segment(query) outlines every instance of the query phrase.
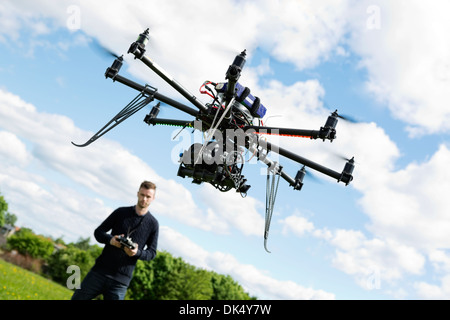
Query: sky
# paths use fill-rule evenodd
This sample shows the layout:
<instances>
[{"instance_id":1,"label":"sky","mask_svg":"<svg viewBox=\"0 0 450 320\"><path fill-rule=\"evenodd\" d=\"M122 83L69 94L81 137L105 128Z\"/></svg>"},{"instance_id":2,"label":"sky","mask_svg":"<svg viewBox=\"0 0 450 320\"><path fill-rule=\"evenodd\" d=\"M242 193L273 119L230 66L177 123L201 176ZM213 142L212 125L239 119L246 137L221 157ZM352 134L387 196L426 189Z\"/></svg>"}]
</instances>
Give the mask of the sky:
<instances>
[{"instance_id":1,"label":"sky","mask_svg":"<svg viewBox=\"0 0 450 320\"><path fill-rule=\"evenodd\" d=\"M450 76L449 3L445 1L353 1L349 0L293 1L286 0L236 1L76 1L21 0L0 2L0 191L18 219L17 225L69 242L89 237L94 244L93 231L116 207L135 204L139 182L149 179L157 184L157 195L149 210L160 222L159 250L165 250L196 266L232 276L248 293L261 299L450 299L450 219L447 197L450 190L450 107ZM268 109L263 122L271 126L319 129L334 109L359 121L337 123L337 138L334 142L274 136L266 138L278 145L341 173L345 163L342 157L355 157L354 181L347 186L312 170L301 191L293 190L284 180L280 180L266 252L263 245L266 178L266 165L249 160L243 172L251 187L246 198L233 191L223 193L206 184L197 185L177 176L179 153L202 137L198 132L163 126L149 126L142 121L153 103L86 148L72 146L87 140L139 93L103 75L114 59L98 49L98 44L125 57L120 74L141 84L155 86L160 93L192 106L139 60L126 53L130 45L146 27L151 31L146 54L205 104L210 100L198 91L204 81L225 82L225 72L237 54L246 48L247 60L239 82L249 88ZM293 177L301 165L273 153L269 155ZM190 116L164 105L159 116L191 120Z\"/></svg>"}]
</instances>

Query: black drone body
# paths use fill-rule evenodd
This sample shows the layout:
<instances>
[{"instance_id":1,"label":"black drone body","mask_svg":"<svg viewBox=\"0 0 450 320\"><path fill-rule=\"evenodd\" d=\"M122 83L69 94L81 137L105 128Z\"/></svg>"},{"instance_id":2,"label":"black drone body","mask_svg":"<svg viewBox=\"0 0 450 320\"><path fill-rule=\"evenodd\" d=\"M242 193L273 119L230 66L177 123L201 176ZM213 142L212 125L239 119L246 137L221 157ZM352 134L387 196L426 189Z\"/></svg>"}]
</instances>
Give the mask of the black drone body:
<instances>
[{"instance_id":1,"label":"black drone body","mask_svg":"<svg viewBox=\"0 0 450 320\"><path fill-rule=\"evenodd\" d=\"M336 111L329 116L324 126L317 130L271 127L263 126L261 120L266 112L266 108L258 97L252 95L249 88L242 86L238 81L245 63L246 51L239 53L226 72L225 82L215 83L207 80L203 83L200 92L209 95L213 101L205 105L145 55L149 35L148 28L131 45L128 52L141 61L176 90L192 104L194 108L174 100L158 92L156 88L148 85L143 86L120 75L119 71L123 63L123 57L117 57L111 66L104 72L106 77L139 91L138 95L89 140L82 145L74 144L79 147L87 146L129 117L137 112L154 100L159 101L145 117L144 122L150 125L177 125L184 128L189 127L205 132L207 136L204 143L194 143L180 155L180 164L177 175L184 178L192 178L192 182L198 184L205 182L209 183L219 190L224 192L234 189L245 197L250 187L242 173L245 161L243 155L245 151L251 152L257 160L268 166L266 202L266 224L264 236L264 244L266 249L269 227L280 176L295 190L301 190L306 167L320 172L348 185L353 180L354 159L347 160L342 172L335 171L273 144L261 138L261 134L275 134L333 141L336 137L336 126L340 117ZM288 175L278 163L270 160L267 156L270 152L274 152L303 165L294 178ZM182 111L193 117L189 120L166 119L158 118L160 101ZM273 178L269 183L269 176Z\"/></svg>"}]
</instances>

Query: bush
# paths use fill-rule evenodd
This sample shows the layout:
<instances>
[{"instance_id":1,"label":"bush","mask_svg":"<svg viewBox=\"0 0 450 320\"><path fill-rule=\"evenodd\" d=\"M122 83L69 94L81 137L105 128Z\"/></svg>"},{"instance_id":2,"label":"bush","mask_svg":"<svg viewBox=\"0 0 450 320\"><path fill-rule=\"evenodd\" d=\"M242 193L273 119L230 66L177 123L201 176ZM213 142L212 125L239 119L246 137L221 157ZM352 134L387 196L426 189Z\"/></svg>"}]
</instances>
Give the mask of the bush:
<instances>
[{"instance_id":1,"label":"bush","mask_svg":"<svg viewBox=\"0 0 450 320\"><path fill-rule=\"evenodd\" d=\"M8 238L7 243L10 250L15 250L24 255L28 255L34 258L48 259L54 250L53 241L40 235L36 235L29 229L24 228Z\"/></svg>"},{"instance_id":2,"label":"bush","mask_svg":"<svg viewBox=\"0 0 450 320\"><path fill-rule=\"evenodd\" d=\"M54 281L56 281L62 284L66 284L67 279L69 275L67 272L67 268L72 265L77 265L80 269L80 273L81 279L83 279L95 263L95 260L100 253L101 248L97 246L93 246L86 250L81 249L72 244L56 252L47 259L48 267L48 273Z\"/></svg>"}]
</instances>

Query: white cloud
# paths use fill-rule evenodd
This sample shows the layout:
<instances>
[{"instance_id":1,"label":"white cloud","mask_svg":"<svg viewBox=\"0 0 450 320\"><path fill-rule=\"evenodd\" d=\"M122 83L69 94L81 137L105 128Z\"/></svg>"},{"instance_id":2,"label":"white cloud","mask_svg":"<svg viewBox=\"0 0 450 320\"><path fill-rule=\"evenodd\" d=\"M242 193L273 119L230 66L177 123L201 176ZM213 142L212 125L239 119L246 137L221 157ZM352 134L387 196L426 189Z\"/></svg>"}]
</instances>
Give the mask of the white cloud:
<instances>
[{"instance_id":1,"label":"white cloud","mask_svg":"<svg viewBox=\"0 0 450 320\"><path fill-rule=\"evenodd\" d=\"M17 7L16 9L16 4L13 4L7 1L5 1L0 4L0 41L5 43L8 38L15 40L19 37L19 33L22 26L22 23L18 17L23 13ZM27 15L22 16L25 21Z\"/></svg>"},{"instance_id":2,"label":"white cloud","mask_svg":"<svg viewBox=\"0 0 450 320\"><path fill-rule=\"evenodd\" d=\"M377 1L376 5L369 1L358 2L355 6L351 29L351 45L354 51L361 56L361 65L368 70L367 88L382 102L386 104L394 116L409 125L408 129L411 135L448 132L449 128L450 113L446 103L449 99L450 67L450 42L447 32L450 26L446 12L450 9L448 1L434 1L433 5L420 1ZM379 21L377 28L367 28L367 22L378 17ZM377 10L365 11L370 5Z\"/></svg>"},{"instance_id":3,"label":"white cloud","mask_svg":"<svg viewBox=\"0 0 450 320\"><path fill-rule=\"evenodd\" d=\"M315 66L320 62L324 60L326 61L340 41L345 32L346 20L346 13L348 9L348 1L297 1L293 0L280 2L268 1L260 8L265 17L260 24L260 31L258 41L268 48L274 57L281 61L293 63L298 69L310 68Z\"/></svg>"},{"instance_id":4,"label":"white cloud","mask_svg":"<svg viewBox=\"0 0 450 320\"><path fill-rule=\"evenodd\" d=\"M415 287L418 292L419 296L423 299L442 300L448 300L450 296L450 275L445 275L441 280L440 285L434 285L424 282L419 282L415 284Z\"/></svg>"},{"instance_id":5,"label":"white cloud","mask_svg":"<svg viewBox=\"0 0 450 320\"><path fill-rule=\"evenodd\" d=\"M292 63L301 69L315 66L333 54L336 46L345 32L345 13L348 8L348 1L299 1L286 0L275 2L269 0L256 3L250 1L240 2L237 6L234 1L214 1L205 6L201 2L189 1L158 1L129 3L122 1L60 1L56 3L45 0L38 1L22 1L18 3L7 3L4 9L17 39L24 20L33 21L41 15L52 18L56 26L65 27L75 19L79 19L79 27L89 35L99 39L102 44L119 53L125 53L133 39L146 28L150 28L150 42L148 46L148 54L191 91L195 92L203 81L223 79L227 68L236 54L247 48L248 59L252 58L255 49L259 47L270 52L276 59ZM159 79L153 76L151 72L139 70L131 64L131 70L142 77L156 81L159 87ZM68 10L75 7L79 10ZM179 55L181 47L183 54Z\"/></svg>"},{"instance_id":6,"label":"white cloud","mask_svg":"<svg viewBox=\"0 0 450 320\"><path fill-rule=\"evenodd\" d=\"M437 249L429 253L429 259L435 269L440 272L446 273L450 273L450 256L445 252L446 251L441 249Z\"/></svg>"},{"instance_id":7,"label":"white cloud","mask_svg":"<svg viewBox=\"0 0 450 320\"><path fill-rule=\"evenodd\" d=\"M423 260L433 248L449 248L447 233L450 221L447 214L446 193L450 188L450 173L447 169L450 158L450 152L446 144L441 144L434 154L421 164L413 162L403 168L398 169L397 162L401 156L398 146L381 127L374 123L363 123L351 124L340 121L338 125L338 137L332 144L281 138L279 144L339 171L343 169L343 161L336 156L336 152L350 157L355 155L356 163L353 183L347 188L354 188L362 194L359 203L368 217L367 230L372 233L372 240L359 231L342 231L342 236L353 237L353 241L343 238L344 243L357 245L361 250L341 249L337 265L344 270L353 270L344 266L346 261L354 264L354 275L363 275L363 270L369 270L369 262L383 270L383 261L364 260L362 252L366 250L371 253L378 241L382 241L380 245L388 253L390 245L395 245L399 251L394 253L404 257L412 257L410 270L402 260L396 260L382 276L388 279L402 278L400 273L405 270L409 274L419 274L423 267ZM321 126L326 118L326 110L322 107L321 98L324 92L319 83L312 80L287 86L274 82L264 89L264 97L271 106L281 106L276 110L285 116L281 118L270 118L271 125L278 125L299 127L301 123L317 123L317 127ZM300 216L292 215L280 220L284 232L304 236L310 233L317 237L326 239L334 246L339 246L339 232L314 228L314 223Z\"/></svg>"},{"instance_id":8,"label":"white cloud","mask_svg":"<svg viewBox=\"0 0 450 320\"><path fill-rule=\"evenodd\" d=\"M10 167L6 167L4 171L0 172L0 183L2 192L9 204L9 211L18 216L18 226L31 228L36 232L46 235L56 237L61 237L66 241L75 241L80 237L89 237L93 238L93 231L98 225L111 211L101 200L90 197L39 176L22 171L18 171L17 168Z\"/></svg>"},{"instance_id":9,"label":"white cloud","mask_svg":"<svg viewBox=\"0 0 450 320\"><path fill-rule=\"evenodd\" d=\"M422 297L448 297L445 277L450 269L448 256L445 252L449 247L447 232L449 227L448 206L446 202L446 194L450 188L450 176L447 167L450 162L450 152L446 145L441 145L434 155L422 163L411 163L403 169L397 170L391 165L398 156L398 151L394 147L390 153L386 147L392 145L387 138L384 143L379 144L380 150L367 151L367 157L363 148L359 149L368 163L363 165L357 164L354 185L362 194L360 204L370 219L366 225L367 229L373 235L369 236L358 230L333 230L314 228L312 223L303 217L290 216L281 221L285 232L289 232L303 237L309 235L326 240L336 251L332 262L336 268L354 276L356 281L364 288L368 287L374 277L380 280L384 291L398 281L404 280L408 276L418 277L434 273L443 275L441 287L435 284L428 284L424 281L418 281L416 295ZM361 141L370 135L355 135L353 140ZM391 289L391 293L403 297L407 294ZM431 262L432 270L425 270L426 261ZM371 138L381 139L383 135L380 131L381 136L375 135ZM370 157L371 151L375 151L374 156ZM386 157L391 157L391 161L386 161ZM408 295L415 295L410 290Z\"/></svg>"},{"instance_id":10,"label":"white cloud","mask_svg":"<svg viewBox=\"0 0 450 320\"><path fill-rule=\"evenodd\" d=\"M382 284L391 284L396 281L404 279L407 275L421 275L424 271L425 261L425 257L420 251L413 247L391 239L384 239L377 237L369 239L360 231L339 229L333 230L314 228L312 223L303 217L297 216L289 216L283 222L286 229L298 236L303 236L307 233L313 236L327 241L335 250L332 260L333 265L338 269L350 275L354 276L356 282L362 287L366 289L379 289ZM385 289L390 286L385 286Z\"/></svg>"},{"instance_id":11,"label":"white cloud","mask_svg":"<svg viewBox=\"0 0 450 320\"><path fill-rule=\"evenodd\" d=\"M362 206L371 219L370 230L380 236L388 236L404 243L427 250L434 248L448 248L450 244L447 236L450 220L447 213L446 193L450 188L450 172L446 169L450 159L450 151L445 145L441 145L434 155L427 161L421 164L413 163L409 165L404 169L390 172L386 174L386 182L374 180L372 187L367 189L361 201Z\"/></svg>"},{"instance_id":12,"label":"white cloud","mask_svg":"<svg viewBox=\"0 0 450 320\"><path fill-rule=\"evenodd\" d=\"M1 162L4 166L10 164L24 165L30 161L30 157L27 151L26 146L17 136L9 132L4 131L0 131L0 139L1 143L0 158Z\"/></svg>"},{"instance_id":13,"label":"white cloud","mask_svg":"<svg viewBox=\"0 0 450 320\"><path fill-rule=\"evenodd\" d=\"M250 196L243 198L233 190L229 192L220 192L211 186L209 185L205 185L200 192L202 201L210 208L209 214L213 216L216 220L226 222L227 229L232 226L236 228L246 235L260 235L264 227L264 217L259 213L263 211L263 204L258 200Z\"/></svg>"},{"instance_id":14,"label":"white cloud","mask_svg":"<svg viewBox=\"0 0 450 320\"><path fill-rule=\"evenodd\" d=\"M306 218L300 216L292 215L293 216L289 216L284 219L280 220L280 222L283 226L283 234L287 234L292 231L295 235L299 236L303 236L305 233L310 232L314 230L314 224L306 219Z\"/></svg>"},{"instance_id":15,"label":"white cloud","mask_svg":"<svg viewBox=\"0 0 450 320\"><path fill-rule=\"evenodd\" d=\"M426 281L418 281L414 283L414 286L417 291L420 298L425 299L443 299L448 300L450 296L450 256L446 250L437 249L430 253L428 258L437 274L430 281L434 282L431 284Z\"/></svg>"},{"instance_id":16,"label":"white cloud","mask_svg":"<svg viewBox=\"0 0 450 320\"><path fill-rule=\"evenodd\" d=\"M345 272L354 275L357 281L362 285L366 285L369 278L375 273L380 277L380 281L385 281L390 282L402 279L407 275L419 275L424 271L425 257L416 249L391 240L372 239L370 240L364 238L351 244L351 248L341 250L339 246L333 261L336 267ZM343 231L347 233L353 231Z\"/></svg>"},{"instance_id":17,"label":"white cloud","mask_svg":"<svg viewBox=\"0 0 450 320\"><path fill-rule=\"evenodd\" d=\"M403 297L414 294L386 288L408 276L422 277L425 272L425 264L427 260L433 262L432 272L441 272L445 269L444 275L448 273L448 257L435 249L449 249L447 231L449 227L448 206L446 202L446 194L450 188L450 174L447 167L450 162L450 150L443 143L430 158L421 163L411 163L401 170L394 165L400 156L399 150L382 129L371 123L361 123L354 125L346 125L344 130L339 130L339 137L332 145L340 150L347 150L356 157L355 180L350 185L360 191L362 196L359 203L369 218L366 228L372 235L365 235L362 231L352 230L333 230L315 228L312 222L301 216L293 215L281 220L284 232L304 237L309 235L326 240L335 250L333 265L340 270L354 276L356 281L364 288L373 287L372 279L380 279L382 288L393 295ZM442 279L442 287L421 282L416 286L418 297L447 296L446 282ZM439 289L438 293L432 292Z\"/></svg>"},{"instance_id":18,"label":"white cloud","mask_svg":"<svg viewBox=\"0 0 450 320\"><path fill-rule=\"evenodd\" d=\"M87 134L75 127L72 120L66 117L54 114L47 114L38 112L35 107L23 101L19 97L4 91L0 91L0 126L9 131L33 144L32 152L35 159L47 167L63 173L72 179L106 197L112 198L116 197L125 198L143 176L159 177L148 168L144 168L144 162L116 144L105 140L105 144L95 146L88 149L78 149L71 145L70 141ZM117 170L125 159L131 165ZM120 182L112 176L120 176L124 179ZM140 172L134 171L133 168L142 168ZM108 161L102 161L105 157L109 157Z\"/></svg>"},{"instance_id":19,"label":"white cloud","mask_svg":"<svg viewBox=\"0 0 450 320\"><path fill-rule=\"evenodd\" d=\"M313 67L335 54L342 55L344 49L342 44L347 45L362 58L360 66L368 70L367 89L388 106L394 116L406 123L411 134L448 132L449 114L444 102L448 100L448 84L450 80L450 48L447 33L448 20L446 15L448 3L444 0L438 1L432 6L418 1L379 1L375 4L369 1L294 1L290 0L280 1L244 2L237 5L232 1L211 2L207 7L198 2L180 1L159 1L126 3L122 1L105 2L65 1L53 2L41 0L16 3L7 2L0 7L6 19L2 19L3 30L11 30L2 36L18 39L24 20L27 28L40 23L37 19L41 14L53 18L56 25L65 28L72 14L66 10L71 6L79 6L81 30L100 40L102 44L120 53L125 52L133 39L148 26L151 30L151 38L148 48L149 55L192 92L196 92L200 84L207 79L222 79L227 68L236 54L246 48L251 60L253 51L258 47L269 52L277 60L291 63L300 69ZM130 60L129 69L141 78L152 79L159 88L162 82L148 70L141 70ZM181 47L184 54L179 54Z\"/></svg>"}]
</instances>

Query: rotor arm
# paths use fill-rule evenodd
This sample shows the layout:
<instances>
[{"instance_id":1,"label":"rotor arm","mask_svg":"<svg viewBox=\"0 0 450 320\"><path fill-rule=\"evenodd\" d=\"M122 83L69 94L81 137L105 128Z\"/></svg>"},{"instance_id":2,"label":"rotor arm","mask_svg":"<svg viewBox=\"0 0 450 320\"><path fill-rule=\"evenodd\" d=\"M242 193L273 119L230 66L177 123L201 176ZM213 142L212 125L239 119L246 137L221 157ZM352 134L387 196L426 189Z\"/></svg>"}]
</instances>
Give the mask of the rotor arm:
<instances>
[{"instance_id":1,"label":"rotor arm","mask_svg":"<svg viewBox=\"0 0 450 320\"><path fill-rule=\"evenodd\" d=\"M194 105L201 111L206 112L208 109L202 102L198 100L196 96L191 93L180 84L176 80L171 77L160 67L155 63L151 61L148 57L142 55L141 61L149 67L157 74L162 78L176 90L190 102Z\"/></svg>"},{"instance_id":2,"label":"rotor arm","mask_svg":"<svg viewBox=\"0 0 450 320\"><path fill-rule=\"evenodd\" d=\"M264 134L281 135L288 136L301 137L313 139L322 139L323 141L328 140L333 141L336 137L336 126L338 122L338 117L340 117L336 109L327 119L325 125L318 130L314 130L291 128L270 127L262 126L245 126L243 131L249 130L253 130L257 133Z\"/></svg>"},{"instance_id":3,"label":"rotor arm","mask_svg":"<svg viewBox=\"0 0 450 320\"><path fill-rule=\"evenodd\" d=\"M172 106L176 108L193 116L197 116L198 111L181 103L155 91L154 96L155 99ZM146 87L124 77L118 74L112 79L138 91L150 93Z\"/></svg>"},{"instance_id":4,"label":"rotor arm","mask_svg":"<svg viewBox=\"0 0 450 320\"><path fill-rule=\"evenodd\" d=\"M294 179L290 176L287 174L281 169L279 173L281 177L282 178L290 184L288 185L294 187L295 190L299 190L301 189L297 187L297 183L295 179Z\"/></svg>"},{"instance_id":5,"label":"rotor arm","mask_svg":"<svg viewBox=\"0 0 450 320\"><path fill-rule=\"evenodd\" d=\"M170 85L178 92L194 105L201 111L205 112L209 109L191 93L180 84L171 76L167 72L145 55L145 47L149 39L149 33L147 28L143 33L139 35L138 39L132 43L128 51L130 53L134 55L135 59L139 59L159 76L163 79Z\"/></svg>"},{"instance_id":6,"label":"rotor arm","mask_svg":"<svg viewBox=\"0 0 450 320\"><path fill-rule=\"evenodd\" d=\"M296 154L290 151L280 147L272 144L269 142L265 142L261 141L265 146L266 149L270 151L275 152L281 155L294 161L302 164L305 166L320 172L335 179L339 182L341 181L348 185L353 179L352 173L354 168L354 160L353 158L347 161L343 170L341 173L335 171Z\"/></svg>"},{"instance_id":7,"label":"rotor arm","mask_svg":"<svg viewBox=\"0 0 450 320\"><path fill-rule=\"evenodd\" d=\"M278 135L286 136L301 137L308 138L312 139L323 138L320 130L315 130L304 129L286 128L272 127L260 126L246 126L242 129L245 131L250 130L254 130L255 133L263 134Z\"/></svg>"}]
</instances>

